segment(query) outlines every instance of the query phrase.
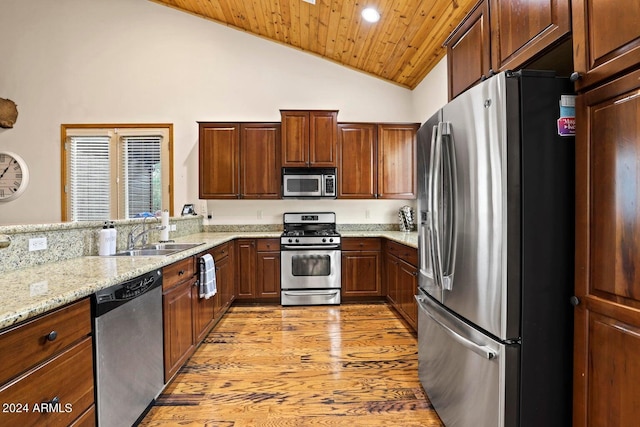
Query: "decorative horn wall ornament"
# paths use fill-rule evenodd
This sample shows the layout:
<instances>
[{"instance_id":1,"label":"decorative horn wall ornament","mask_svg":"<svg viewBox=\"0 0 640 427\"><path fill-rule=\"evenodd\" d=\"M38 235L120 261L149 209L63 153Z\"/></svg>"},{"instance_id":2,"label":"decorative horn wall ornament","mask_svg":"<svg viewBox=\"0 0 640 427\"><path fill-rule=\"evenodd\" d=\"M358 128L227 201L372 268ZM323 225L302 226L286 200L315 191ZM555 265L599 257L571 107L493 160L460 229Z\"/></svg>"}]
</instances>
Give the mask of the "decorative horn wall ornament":
<instances>
[{"instance_id":1,"label":"decorative horn wall ornament","mask_svg":"<svg viewBox=\"0 0 640 427\"><path fill-rule=\"evenodd\" d=\"M16 104L12 100L0 98L0 127L5 128L12 128L17 119L18 113Z\"/></svg>"}]
</instances>

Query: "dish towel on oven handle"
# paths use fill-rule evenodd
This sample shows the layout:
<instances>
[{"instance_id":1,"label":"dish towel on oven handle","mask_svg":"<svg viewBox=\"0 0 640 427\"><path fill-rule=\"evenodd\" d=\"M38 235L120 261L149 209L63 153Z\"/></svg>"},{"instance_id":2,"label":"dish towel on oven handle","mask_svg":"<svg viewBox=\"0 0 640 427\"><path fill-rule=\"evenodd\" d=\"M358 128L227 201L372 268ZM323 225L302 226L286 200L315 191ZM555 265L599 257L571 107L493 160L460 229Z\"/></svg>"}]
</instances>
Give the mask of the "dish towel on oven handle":
<instances>
[{"instance_id":1,"label":"dish towel on oven handle","mask_svg":"<svg viewBox=\"0 0 640 427\"><path fill-rule=\"evenodd\" d=\"M213 257L209 254L205 254L199 259L200 274L199 297L207 299L215 295L217 291L217 287L215 273L215 265Z\"/></svg>"}]
</instances>

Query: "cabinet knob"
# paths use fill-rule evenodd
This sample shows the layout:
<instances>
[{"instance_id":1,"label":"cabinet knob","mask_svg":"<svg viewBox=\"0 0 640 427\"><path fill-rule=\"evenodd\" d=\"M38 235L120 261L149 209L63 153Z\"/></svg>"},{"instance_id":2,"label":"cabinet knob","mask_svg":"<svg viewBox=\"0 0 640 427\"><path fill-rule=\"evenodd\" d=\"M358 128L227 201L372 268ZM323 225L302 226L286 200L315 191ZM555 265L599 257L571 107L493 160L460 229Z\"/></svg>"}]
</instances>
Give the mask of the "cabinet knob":
<instances>
[{"instance_id":1,"label":"cabinet knob","mask_svg":"<svg viewBox=\"0 0 640 427\"><path fill-rule=\"evenodd\" d=\"M185 271L184 270L180 270L178 273L179 276L181 276L185 274Z\"/></svg>"},{"instance_id":2,"label":"cabinet knob","mask_svg":"<svg viewBox=\"0 0 640 427\"><path fill-rule=\"evenodd\" d=\"M57 335L57 331L53 330L48 334L46 335L46 339L51 342L55 340L56 340L58 333Z\"/></svg>"},{"instance_id":3,"label":"cabinet knob","mask_svg":"<svg viewBox=\"0 0 640 427\"><path fill-rule=\"evenodd\" d=\"M571 305L575 307L579 305L580 303L580 301L578 297L576 296L572 296L571 298L570 296L570 301Z\"/></svg>"},{"instance_id":4,"label":"cabinet knob","mask_svg":"<svg viewBox=\"0 0 640 427\"><path fill-rule=\"evenodd\" d=\"M570 81L575 82L581 78L583 76L578 72L573 72L570 76Z\"/></svg>"}]
</instances>

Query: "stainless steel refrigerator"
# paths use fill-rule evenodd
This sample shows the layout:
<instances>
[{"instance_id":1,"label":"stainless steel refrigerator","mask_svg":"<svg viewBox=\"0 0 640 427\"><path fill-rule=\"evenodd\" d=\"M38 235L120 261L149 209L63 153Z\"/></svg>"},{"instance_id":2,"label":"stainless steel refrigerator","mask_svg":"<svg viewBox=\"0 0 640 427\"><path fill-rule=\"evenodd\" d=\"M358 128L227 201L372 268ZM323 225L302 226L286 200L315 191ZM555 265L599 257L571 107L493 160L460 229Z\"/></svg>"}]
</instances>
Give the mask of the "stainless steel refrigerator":
<instances>
[{"instance_id":1,"label":"stainless steel refrigerator","mask_svg":"<svg viewBox=\"0 0 640 427\"><path fill-rule=\"evenodd\" d=\"M426 122L418 131L419 286L417 298L419 309L419 378L430 400L447 427L548 426L571 426L572 331L573 311L569 301L573 290L574 215L574 137L561 126L571 121L570 106L561 110L561 102L569 106L574 89L568 79L556 78L554 72L525 71L505 72L495 75L451 101Z\"/></svg>"}]
</instances>

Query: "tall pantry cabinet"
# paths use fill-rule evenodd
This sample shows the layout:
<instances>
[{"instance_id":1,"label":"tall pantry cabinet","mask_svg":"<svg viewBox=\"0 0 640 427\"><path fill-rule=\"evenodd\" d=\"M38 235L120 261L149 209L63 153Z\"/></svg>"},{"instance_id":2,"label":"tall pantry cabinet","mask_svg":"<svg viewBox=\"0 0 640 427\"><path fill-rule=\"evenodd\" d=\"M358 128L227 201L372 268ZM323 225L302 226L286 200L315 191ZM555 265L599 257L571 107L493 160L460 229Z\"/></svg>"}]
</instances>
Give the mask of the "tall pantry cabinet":
<instances>
[{"instance_id":1,"label":"tall pantry cabinet","mask_svg":"<svg viewBox=\"0 0 640 427\"><path fill-rule=\"evenodd\" d=\"M637 425L640 415L640 395L637 390L640 379L640 26L640 2L636 0L572 0L573 40L576 87L579 92L576 104L576 273L574 367L574 426L624 426Z\"/></svg>"}]
</instances>

